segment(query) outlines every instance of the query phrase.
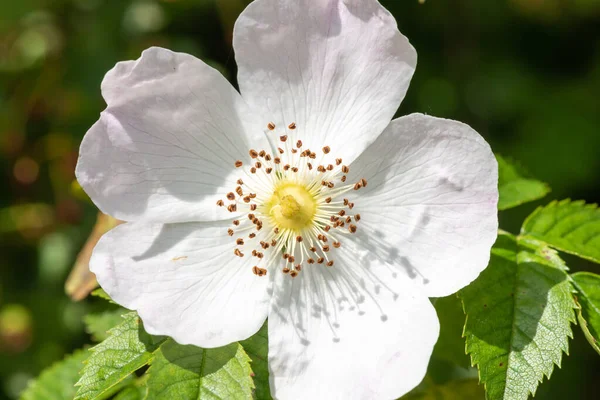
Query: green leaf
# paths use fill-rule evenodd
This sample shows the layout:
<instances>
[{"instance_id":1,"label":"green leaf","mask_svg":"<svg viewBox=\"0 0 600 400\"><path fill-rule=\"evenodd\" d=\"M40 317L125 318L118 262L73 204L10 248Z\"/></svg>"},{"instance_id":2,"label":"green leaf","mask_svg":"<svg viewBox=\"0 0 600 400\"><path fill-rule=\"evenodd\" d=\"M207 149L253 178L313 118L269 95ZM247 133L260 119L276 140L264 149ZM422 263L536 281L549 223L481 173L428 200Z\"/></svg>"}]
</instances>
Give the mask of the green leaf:
<instances>
[{"instance_id":1,"label":"green leaf","mask_svg":"<svg viewBox=\"0 0 600 400\"><path fill-rule=\"evenodd\" d=\"M529 216L524 222L521 233L542 240L557 249L600 264L600 211L596 204L587 204L583 201L572 201L567 199L559 202L555 201L544 207L540 207Z\"/></svg>"},{"instance_id":2,"label":"green leaf","mask_svg":"<svg viewBox=\"0 0 600 400\"><path fill-rule=\"evenodd\" d=\"M425 386L419 390L414 391L402 397L401 400L481 400L485 399L485 394L482 386L478 384L477 379L461 379L459 380L454 380L441 385L430 384Z\"/></svg>"},{"instance_id":3,"label":"green leaf","mask_svg":"<svg viewBox=\"0 0 600 400\"><path fill-rule=\"evenodd\" d=\"M114 303L112 299L102 288L98 288L91 292L91 295L97 297L101 298L110 302Z\"/></svg>"},{"instance_id":4,"label":"green leaf","mask_svg":"<svg viewBox=\"0 0 600 400\"><path fill-rule=\"evenodd\" d=\"M577 290L577 300L580 307L578 314L578 321L587 339L594 349L600 354L600 275L587 272L579 272L571 275L574 285Z\"/></svg>"},{"instance_id":5,"label":"green leaf","mask_svg":"<svg viewBox=\"0 0 600 400\"><path fill-rule=\"evenodd\" d=\"M440 323L440 332L438 340L434 348L433 356L438 358L458 365L464 368L470 368L469 358L466 354L465 347L465 343L462 335L465 319L460 299L454 294L443 298L436 299L434 304Z\"/></svg>"},{"instance_id":6,"label":"green leaf","mask_svg":"<svg viewBox=\"0 0 600 400\"><path fill-rule=\"evenodd\" d=\"M77 383L78 389L76 399L94 399L108 392L135 371L149 363L153 352L167 339L160 337L154 337L145 332L137 313L131 312L122 317L126 319L119 325L109 331L109 337L104 341L91 349L91 354L83 369L81 378Z\"/></svg>"},{"instance_id":7,"label":"green leaf","mask_svg":"<svg viewBox=\"0 0 600 400\"><path fill-rule=\"evenodd\" d=\"M89 353L84 350L78 350L61 361L53 365L42 372L36 380L31 382L27 388L21 395L21 400L57 400L72 399L76 391L75 384L79 377L79 372L82 366L83 361L88 357Z\"/></svg>"},{"instance_id":8,"label":"green leaf","mask_svg":"<svg viewBox=\"0 0 600 400\"><path fill-rule=\"evenodd\" d=\"M148 373L148 394L145 400L196 399L251 399L254 386L251 375L250 360L240 344L234 343L220 348L204 349L189 345L180 345L170 339L157 351Z\"/></svg>"},{"instance_id":9,"label":"green leaf","mask_svg":"<svg viewBox=\"0 0 600 400\"><path fill-rule=\"evenodd\" d=\"M86 331L90 334L95 342L100 342L104 340L109 336L108 332L110 329L123 322L123 315L130 312L124 308L120 308L115 310L109 310L84 316L84 322L86 327Z\"/></svg>"},{"instance_id":10,"label":"green leaf","mask_svg":"<svg viewBox=\"0 0 600 400\"><path fill-rule=\"evenodd\" d=\"M499 179L498 183L499 189L499 197L498 210L504 210L518 206L524 203L533 201L541 198L547 195L550 191L549 186L545 183L531 178L515 163L511 163L497 154L496 156L499 169Z\"/></svg>"},{"instance_id":11,"label":"green leaf","mask_svg":"<svg viewBox=\"0 0 600 400\"><path fill-rule=\"evenodd\" d=\"M240 342L246 352L250 357L252 361L252 369L254 373L255 392L254 397L261 400L273 400L270 394L268 361L268 322L265 322L264 324L258 332L250 338Z\"/></svg>"},{"instance_id":12,"label":"green leaf","mask_svg":"<svg viewBox=\"0 0 600 400\"><path fill-rule=\"evenodd\" d=\"M533 395L544 376L550 377L555 364L560 365L563 352L568 352L568 338L573 336L570 325L575 319L574 302L564 263L552 249L533 239L520 238L501 232L493 248L489 265L475 281L459 293L467 316L464 332L468 352L471 356L472 364L478 367L480 379L485 385L488 399L524 400Z\"/></svg>"}]
</instances>

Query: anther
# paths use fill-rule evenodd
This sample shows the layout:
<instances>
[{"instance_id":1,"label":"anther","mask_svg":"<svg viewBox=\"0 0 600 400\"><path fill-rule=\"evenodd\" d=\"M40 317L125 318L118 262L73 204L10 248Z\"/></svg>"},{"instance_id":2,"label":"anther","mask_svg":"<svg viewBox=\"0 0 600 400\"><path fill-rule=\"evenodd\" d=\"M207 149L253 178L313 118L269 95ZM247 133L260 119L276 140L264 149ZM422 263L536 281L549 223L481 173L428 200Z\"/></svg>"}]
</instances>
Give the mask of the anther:
<instances>
[{"instance_id":1,"label":"anther","mask_svg":"<svg viewBox=\"0 0 600 400\"><path fill-rule=\"evenodd\" d=\"M341 242L333 242L334 249L335 248L340 248L341 246Z\"/></svg>"},{"instance_id":2,"label":"anther","mask_svg":"<svg viewBox=\"0 0 600 400\"><path fill-rule=\"evenodd\" d=\"M323 257L319 257L321 258L318 258L317 262L318 264L322 264L324 262L324 258Z\"/></svg>"},{"instance_id":3,"label":"anther","mask_svg":"<svg viewBox=\"0 0 600 400\"><path fill-rule=\"evenodd\" d=\"M270 161L272 158L270 154L266 154L265 157L264 157L266 161Z\"/></svg>"},{"instance_id":4,"label":"anther","mask_svg":"<svg viewBox=\"0 0 600 400\"><path fill-rule=\"evenodd\" d=\"M291 270L290 272L290 276L293 278L297 276L298 274L299 273L295 270Z\"/></svg>"},{"instance_id":5,"label":"anther","mask_svg":"<svg viewBox=\"0 0 600 400\"><path fill-rule=\"evenodd\" d=\"M251 173L256 173L257 169L254 167L253 166L250 170Z\"/></svg>"},{"instance_id":6,"label":"anther","mask_svg":"<svg viewBox=\"0 0 600 400\"><path fill-rule=\"evenodd\" d=\"M231 223L233 223L233 225L238 226L240 225L240 221L239 220L235 220Z\"/></svg>"},{"instance_id":7,"label":"anther","mask_svg":"<svg viewBox=\"0 0 600 400\"><path fill-rule=\"evenodd\" d=\"M236 204L230 204L227 208L229 212L234 212L238 209L237 208Z\"/></svg>"},{"instance_id":8,"label":"anther","mask_svg":"<svg viewBox=\"0 0 600 400\"><path fill-rule=\"evenodd\" d=\"M278 152L281 154L284 154L284 150L280 148L278 148Z\"/></svg>"},{"instance_id":9,"label":"anther","mask_svg":"<svg viewBox=\"0 0 600 400\"><path fill-rule=\"evenodd\" d=\"M311 258L310 257L307 261L308 264L314 264L315 262L315 260Z\"/></svg>"},{"instance_id":10,"label":"anther","mask_svg":"<svg viewBox=\"0 0 600 400\"><path fill-rule=\"evenodd\" d=\"M242 179L238 179L237 182L238 185L243 185L244 183Z\"/></svg>"},{"instance_id":11,"label":"anther","mask_svg":"<svg viewBox=\"0 0 600 400\"><path fill-rule=\"evenodd\" d=\"M254 198L256 198L256 194L252 193L249 193L249 197L253 199Z\"/></svg>"},{"instance_id":12,"label":"anther","mask_svg":"<svg viewBox=\"0 0 600 400\"><path fill-rule=\"evenodd\" d=\"M349 203L348 206L351 210L354 206L354 203Z\"/></svg>"},{"instance_id":13,"label":"anther","mask_svg":"<svg viewBox=\"0 0 600 400\"><path fill-rule=\"evenodd\" d=\"M289 126L288 124L288 128L292 130L296 129L296 125L295 122L292 122Z\"/></svg>"},{"instance_id":14,"label":"anther","mask_svg":"<svg viewBox=\"0 0 600 400\"><path fill-rule=\"evenodd\" d=\"M277 227L274 228L274 233L277 234L279 233L279 228Z\"/></svg>"},{"instance_id":15,"label":"anther","mask_svg":"<svg viewBox=\"0 0 600 400\"><path fill-rule=\"evenodd\" d=\"M288 262L289 262L293 264L295 261L295 260L294 256L291 256L291 254L288 258Z\"/></svg>"},{"instance_id":16,"label":"anther","mask_svg":"<svg viewBox=\"0 0 600 400\"><path fill-rule=\"evenodd\" d=\"M355 233L357 229L358 228L354 225L353 224L349 225L349 228L348 228L351 233Z\"/></svg>"},{"instance_id":17,"label":"anther","mask_svg":"<svg viewBox=\"0 0 600 400\"><path fill-rule=\"evenodd\" d=\"M301 264L297 264L296 266L295 264L295 270L299 272L303 269L302 268Z\"/></svg>"},{"instance_id":18,"label":"anther","mask_svg":"<svg viewBox=\"0 0 600 400\"><path fill-rule=\"evenodd\" d=\"M229 236L233 236L234 232L234 230L230 228L228 230L228 234Z\"/></svg>"},{"instance_id":19,"label":"anther","mask_svg":"<svg viewBox=\"0 0 600 400\"><path fill-rule=\"evenodd\" d=\"M316 250L316 247L312 246L314 247L310 247L310 251L315 252L316 252L317 248Z\"/></svg>"},{"instance_id":20,"label":"anther","mask_svg":"<svg viewBox=\"0 0 600 400\"><path fill-rule=\"evenodd\" d=\"M342 159L340 158L336 158L336 165L339 165L337 166L341 165L342 161Z\"/></svg>"},{"instance_id":21,"label":"anther","mask_svg":"<svg viewBox=\"0 0 600 400\"><path fill-rule=\"evenodd\" d=\"M303 240L302 236L297 236L296 239L297 242L302 242Z\"/></svg>"},{"instance_id":22,"label":"anther","mask_svg":"<svg viewBox=\"0 0 600 400\"><path fill-rule=\"evenodd\" d=\"M253 211L255 211L257 209L257 205L255 204L251 204L250 206L250 210Z\"/></svg>"},{"instance_id":23,"label":"anther","mask_svg":"<svg viewBox=\"0 0 600 400\"><path fill-rule=\"evenodd\" d=\"M331 227L330 225L326 225L324 229L325 232L329 232L331 228Z\"/></svg>"},{"instance_id":24,"label":"anther","mask_svg":"<svg viewBox=\"0 0 600 400\"><path fill-rule=\"evenodd\" d=\"M249 196L245 196L243 199L243 200L245 203L249 203L251 200Z\"/></svg>"},{"instance_id":25,"label":"anther","mask_svg":"<svg viewBox=\"0 0 600 400\"><path fill-rule=\"evenodd\" d=\"M268 169L267 167L265 171L268 175L269 174L272 172L272 168L270 167Z\"/></svg>"},{"instance_id":26,"label":"anther","mask_svg":"<svg viewBox=\"0 0 600 400\"><path fill-rule=\"evenodd\" d=\"M349 223L347 224L351 223L352 219L350 216L348 216L345 221L347 222L345 223Z\"/></svg>"},{"instance_id":27,"label":"anther","mask_svg":"<svg viewBox=\"0 0 600 400\"><path fill-rule=\"evenodd\" d=\"M349 167L345 165L341 167L343 168L341 169L342 173L347 174L349 173Z\"/></svg>"},{"instance_id":28,"label":"anther","mask_svg":"<svg viewBox=\"0 0 600 400\"><path fill-rule=\"evenodd\" d=\"M332 188L335 186L334 183L335 182L328 182L327 187L331 189Z\"/></svg>"},{"instance_id":29,"label":"anther","mask_svg":"<svg viewBox=\"0 0 600 400\"><path fill-rule=\"evenodd\" d=\"M243 194L243 192L242 187L238 186L236 189L236 193L240 196L244 195Z\"/></svg>"},{"instance_id":30,"label":"anther","mask_svg":"<svg viewBox=\"0 0 600 400\"><path fill-rule=\"evenodd\" d=\"M286 171L287 171L289 170L291 166L289 164L285 164L287 165L284 165L283 169Z\"/></svg>"},{"instance_id":31,"label":"anther","mask_svg":"<svg viewBox=\"0 0 600 400\"><path fill-rule=\"evenodd\" d=\"M338 213L338 215L343 216L345 215L345 210L340 210Z\"/></svg>"},{"instance_id":32,"label":"anther","mask_svg":"<svg viewBox=\"0 0 600 400\"><path fill-rule=\"evenodd\" d=\"M229 192L227 195L227 199L231 201L235 200L235 194L233 192Z\"/></svg>"},{"instance_id":33,"label":"anther","mask_svg":"<svg viewBox=\"0 0 600 400\"><path fill-rule=\"evenodd\" d=\"M281 160L279 157L275 157L273 161L274 161L275 164L280 164Z\"/></svg>"},{"instance_id":34,"label":"anther","mask_svg":"<svg viewBox=\"0 0 600 400\"><path fill-rule=\"evenodd\" d=\"M238 238L236 241L236 244L239 245L244 245L244 240L242 238Z\"/></svg>"},{"instance_id":35,"label":"anther","mask_svg":"<svg viewBox=\"0 0 600 400\"><path fill-rule=\"evenodd\" d=\"M234 251L234 254L239 257L243 257L244 255L240 250L236 248Z\"/></svg>"},{"instance_id":36,"label":"anther","mask_svg":"<svg viewBox=\"0 0 600 400\"><path fill-rule=\"evenodd\" d=\"M354 189L355 190L359 190L362 186L361 182L357 182L354 186L353 190Z\"/></svg>"},{"instance_id":37,"label":"anther","mask_svg":"<svg viewBox=\"0 0 600 400\"><path fill-rule=\"evenodd\" d=\"M222 200L218 200L216 204L218 205L216 206L224 206L224 201Z\"/></svg>"},{"instance_id":38,"label":"anther","mask_svg":"<svg viewBox=\"0 0 600 400\"><path fill-rule=\"evenodd\" d=\"M260 168L262 167L262 163L260 162L256 162L255 165L256 168Z\"/></svg>"},{"instance_id":39,"label":"anther","mask_svg":"<svg viewBox=\"0 0 600 400\"><path fill-rule=\"evenodd\" d=\"M255 215L250 213L249 215L248 213L248 219L252 221L255 220Z\"/></svg>"},{"instance_id":40,"label":"anther","mask_svg":"<svg viewBox=\"0 0 600 400\"><path fill-rule=\"evenodd\" d=\"M238 160L235 163L235 167L238 168L242 166L243 165L242 161Z\"/></svg>"},{"instance_id":41,"label":"anther","mask_svg":"<svg viewBox=\"0 0 600 400\"><path fill-rule=\"evenodd\" d=\"M346 174L345 176L344 174L341 179L340 178L341 182L345 182L347 178Z\"/></svg>"},{"instance_id":42,"label":"anther","mask_svg":"<svg viewBox=\"0 0 600 400\"><path fill-rule=\"evenodd\" d=\"M258 157L258 152L255 150L251 149L250 151L249 149L249 153L250 157L254 159Z\"/></svg>"},{"instance_id":43,"label":"anther","mask_svg":"<svg viewBox=\"0 0 600 400\"><path fill-rule=\"evenodd\" d=\"M367 187L367 180L363 178L361 178L360 182L362 187Z\"/></svg>"},{"instance_id":44,"label":"anther","mask_svg":"<svg viewBox=\"0 0 600 400\"><path fill-rule=\"evenodd\" d=\"M280 141L285 142L286 142L288 137L286 136L288 135L284 135L280 136Z\"/></svg>"},{"instance_id":45,"label":"anther","mask_svg":"<svg viewBox=\"0 0 600 400\"><path fill-rule=\"evenodd\" d=\"M276 246L277 242L274 238L271 242L271 246L274 247Z\"/></svg>"},{"instance_id":46,"label":"anther","mask_svg":"<svg viewBox=\"0 0 600 400\"><path fill-rule=\"evenodd\" d=\"M265 157L266 154L265 150L261 150L259 153L260 158L261 157Z\"/></svg>"},{"instance_id":47,"label":"anther","mask_svg":"<svg viewBox=\"0 0 600 400\"><path fill-rule=\"evenodd\" d=\"M329 267L330 267L334 265L334 261L333 260L329 260L331 261L327 262L326 266Z\"/></svg>"},{"instance_id":48,"label":"anther","mask_svg":"<svg viewBox=\"0 0 600 400\"><path fill-rule=\"evenodd\" d=\"M307 165L310 171L311 170L312 170L313 167L311 163L307 163Z\"/></svg>"},{"instance_id":49,"label":"anther","mask_svg":"<svg viewBox=\"0 0 600 400\"><path fill-rule=\"evenodd\" d=\"M325 202L329 204L332 200L332 197L327 197L325 200Z\"/></svg>"},{"instance_id":50,"label":"anther","mask_svg":"<svg viewBox=\"0 0 600 400\"><path fill-rule=\"evenodd\" d=\"M250 239L254 238L256 235L253 231L252 233L251 233L248 235Z\"/></svg>"},{"instance_id":51,"label":"anther","mask_svg":"<svg viewBox=\"0 0 600 400\"><path fill-rule=\"evenodd\" d=\"M361 218L360 214L356 214L354 217L355 221L358 221L356 222L360 221Z\"/></svg>"},{"instance_id":52,"label":"anther","mask_svg":"<svg viewBox=\"0 0 600 400\"><path fill-rule=\"evenodd\" d=\"M290 150L292 151L291 152L294 154L295 154L299 151L298 150L294 148Z\"/></svg>"},{"instance_id":53,"label":"anther","mask_svg":"<svg viewBox=\"0 0 600 400\"><path fill-rule=\"evenodd\" d=\"M330 248L328 245L326 245L322 247L322 250L325 252L329 252Z\"/></svg>"},{"instance_id":54,"label":"anther","mask_svg":"<svg viewBox=\"0 0 600 400\"><path fill-rule=\"evenodd\" d=\"M297 167L293 167L292 170L295 174L296 173L298 172L298 168Z\"/></svg>"},{"instance_id":55,"label":"anther","mask_svg":"<svg viewBox=\"0 0 600 400\"><path fill-rule=\"evenodd\" d=\"M330 147L328 146L326 146L322 148L322 150L324 154L328 154L330 151Z\"/></svg>"},{"instance_id":56,"label":"anther","mask_svg":"<svg viewBox=\"0 0 600 400\"><path fill-rule=\"evenodd\" d=\"M272 131L273 130L274 130L276 126L275 125L273 122L269 122L267 126L268 129Z\"/></svg>"},{"instance_id":57,"label":"anther","mask_svg":"<svg viewBox=\"0 0 600 400\"><path fill-rule=\"evenodd\" d=\"M291 269L290 271L290 268L286 267L285 266L282 270L283 273L286 274L290 273Z\"/></svg>"},{"instance_id":58,"label":"anther","mask_svg":"<svg viewBox=\"0 0 600 400\"><path fill-rule=\"evenodd\" d=\"M335 167L331 164L330 163L327 167L328 172L329 171L332 171L334 168Z\"/></svg>"},{"instance_id":59,"label":"anther","mask_svg":"<svg viewBox=\"0 0 600 400\"><path fill-rule=\"evenodd\" d=\"M296 144L297 149L298 148L301 148L302 146L302 141L300 140L298 140Z\"/></svg>"}]
</instances>

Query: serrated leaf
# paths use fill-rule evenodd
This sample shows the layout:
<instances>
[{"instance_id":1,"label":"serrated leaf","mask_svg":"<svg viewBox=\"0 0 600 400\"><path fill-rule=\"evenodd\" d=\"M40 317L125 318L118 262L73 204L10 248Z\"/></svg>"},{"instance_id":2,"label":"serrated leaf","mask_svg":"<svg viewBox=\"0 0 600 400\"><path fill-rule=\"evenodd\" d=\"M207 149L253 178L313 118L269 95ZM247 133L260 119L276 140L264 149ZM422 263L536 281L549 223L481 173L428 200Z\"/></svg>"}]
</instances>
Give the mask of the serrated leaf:
<instances>
[{"instance_id":1,"label":"serrated leaf","mask_svg":"<svg viewBox=\"0 0 600 400\"><path fill-rule=\"evenodd\" d=\"M512 163L500 156L496 154L499 170L499 178L498 182L499 190L499 196L498 209L503 210L515 207L527 202L530 202L545 197L550 191L550 187L545 183L535 179L530 178L516 163Z\"/></svg>"},{"instance_id":2,"label":"serrated leaf","mask_svg":"<svg viewBox=\"0 0 600 400\"><path fill-rule=\"evenodd\" d=\"M86 332L92 336L92 340L96 342L100 342L104 340L109 336L108 332L110 329L123 322L123 315L130 312L124 308L120 308L115 310L109 310L84 316L84 321L86 328Z\"/></svg>"},{"instance_id":3,"label":"serrated leaf","mask_svg":"<svg viewBox=\"0 0 600 400\"><path fill-rule=\"evenodd\" d=\"M250 358L244 351L240 344L234 343L220 348L204 349L189 345L181 345L169 339L156 353L148 373L148 392L146 400L194 399L251 399L254 386L251 375Z\"/></svg>"},{"instance_id":4,"label":"serrated leaf","mask_svg":"<svg viewBox=\"0 0 600 400\"><path fill-rule=\"evenodd\" d=\"M412 392L402 397L401 400L482 400L486 397L482 386L478 384L477 379L461 379L459 380L454 380L441 385L434 385L436 384L427 385L420 390Z\"/></svg>"},{"instance_id":5,"label":"serrated leaf","mask_svg":"<svg viewBox=\"0 0 600 400\"><path fill-rule=\"evenodd\" d=\"M262 400L272 400L269 383L268 356L268 322L265 322L261 328L256 334L240 343L246 352L250 357L252 361L251 367L254 373L254 379L255 389L254 398Z\"/></svg>"},{"instance_id":6,"label":"serrated leaf","mask_svg":"<svg viewBox=\"0 0 600 400\"><path fill-rule=\"evenodd\" d=\"M544 376L550 377L555 364L560 366L563 351L568 353L568 338L573 336L570 325L575 319L574 302L564 263L553 250L536 240L516 237L501 232L493 248L489 265L474 282L459 293L467 316L464 332L468 352L471 356L472 364L478 367L480 379L485 386L488 399L523 400L534 394Z\"/></svg>"},{"instance_id":7,"label":"serrated leaf","mask_svg":"<svg viewBox=\"0 0 600 400\"><path fill-rule=\"evenodd\" d=\"M465 347L465 342L462 335L465 319L460 299L454 294L446 297L436 299L434 304L440 323L440 332L438 340L434 348L433 356L443 360L451 362L465 368L470 368L469 358L466 354Z\"/></svg>"},{"instance_id":8,"label":"serrated leaf","mask_svg":"<svg viewBox=\"0 0 600 400\"><path fill-rule=\"evenodd\" d=\"M101 298L110 302L114 302L113 301L109 295L101 288L100 288L93 290L91 293L92 296Z\"/></svg>"},{"instance_id":9,"label":"serrated leaf","mask_svg":"<svg viewBox=\"0 0 600 400\"><path fill-rule=\"evenodd\" d=\"M544 207L540 207L529 216L524 222L521 233L542 240L557 249L595 262L600 264L600 211L596 204L587 204L583 201L573 201L568 200L554 201Z\"/></svg>"},{"instance_id":10,"label":"serrated leaf","mask_svg":"<svg viewBox=\"0 0 600 400\"><path fill-rule=\"evenodd\" d=\"M109 337L104 341L91 349L91 353L83 369L81 378L77 383L78 389L76 399L94 399L108 392L135 371L149 363L153 352L164 342L165 338L152 336L145 332L137 313L131 312L123 316L124 321L119 325L109 331Z\"/></svg>"},{"instance_id":11,"label":"serrated leaf","mask_svg":"<svg viewBox=\"0 0 600 400\"><path fill-rule=\"evenodd\" d=\"M600 355L600 275L587 272L579 272L571 275L574 285L577 290L577 300L580 307L578 314L578 320L581 328L588 341Z\"/></svg>"},{"instance_id":12,"label":"serrated leaf","mask_svg":"<svg viewBox=\"0 0 600 400\"><path fill-rule=\"evenodd\" d=\"M76 391L75 384L79 377L79 372L82 366L83 361L88 357L89 353L84 350L78 350L61 361L53 365L41 373L38 378L30 383L27 388L20 396L20 400L57 400L72 399Z\"/></svg>"}]
</instances>

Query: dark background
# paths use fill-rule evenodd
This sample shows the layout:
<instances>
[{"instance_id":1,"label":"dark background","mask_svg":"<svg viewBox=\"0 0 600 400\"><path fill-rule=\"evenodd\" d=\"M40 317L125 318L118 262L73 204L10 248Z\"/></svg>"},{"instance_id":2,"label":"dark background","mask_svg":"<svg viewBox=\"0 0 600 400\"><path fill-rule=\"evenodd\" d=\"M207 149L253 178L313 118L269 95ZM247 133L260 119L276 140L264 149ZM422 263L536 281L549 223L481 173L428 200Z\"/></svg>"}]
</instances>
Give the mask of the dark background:
<instances>
[{"instance_id":1,"label":"dark background","mask_svg":"<svg viewBox=\"0 0 600 400\"><path fill-rule=\"evenodd\" d=\"M138 58L142 50L154 44L193 54L221 70L229 80L235 81L235 62L231 47L232 25L248 0L0 0L0 399L15 399L28 380L75 348L89 342L81 317L96 306L94 299L75 303L64 294L64 282L76 256L93 227L96 211L74 181L74 170L80 140L105 106L100 94L101 77L118 61ZM417 111L466 122L483 134L496 152L518 161L534 176L549 183L553 190L546 199L501 213L501 227L517 234L522 219L538 205L566 197L598 203L600 195L600 0L426 0L389 0L381 2L395 15L401 30L419 52L418 68L398 115ZM537 399L600 399L600 357L588 345L578 327L574 327L575 339L561 369L556 368L551 381L541 384ZM600 266L565 256L572 270L600 271Z\"/></svg>"}]
</instances>

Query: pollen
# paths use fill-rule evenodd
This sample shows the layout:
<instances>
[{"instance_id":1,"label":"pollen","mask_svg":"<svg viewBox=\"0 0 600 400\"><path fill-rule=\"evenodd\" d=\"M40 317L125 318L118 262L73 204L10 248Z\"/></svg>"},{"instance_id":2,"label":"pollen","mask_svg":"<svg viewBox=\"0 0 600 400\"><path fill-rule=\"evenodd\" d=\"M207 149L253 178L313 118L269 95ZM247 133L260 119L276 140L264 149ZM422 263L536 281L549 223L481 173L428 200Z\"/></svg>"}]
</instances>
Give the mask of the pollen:
<instances>
[{"instance_id":1,"label":"pollen","mask_svg":"<svg viewBox=\"0 0 600 400\"><path fill-rule=\"evenodd\" d=\"M344 251L342 244L345 236L355 233L362 216L353 212L355 191L368 186L365 178L348 183L349 166L343 165L341 157L332 158L335 162L324 162L322 156L331 153L336 156L336 149L326 145L321 146L321 156L307 148L297 133L303 131L293 122L288 124L284 134L272 123L267 124L267 130L277 132L280 147L275 148L275 155L270 149L254 148L247 151L253 161L249 164L235 159L231 160L240 175L231 191L225 191L219 196L225 199L216 201L217 212L237 212L241 218L232 221L233 227L227 229L227 235L232 237L232 256L241 257L247 252L255 265L248 267L255 276L264 277L272 269L292 278L298 277L307 268L343 268L335 262L337 252Z\"/></svg>"}]
</instances>

